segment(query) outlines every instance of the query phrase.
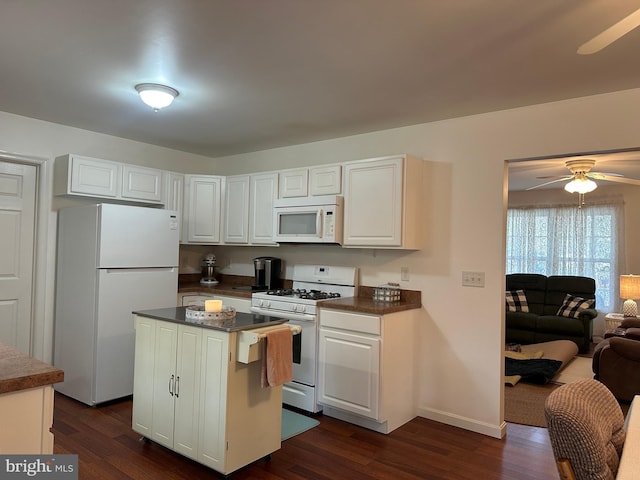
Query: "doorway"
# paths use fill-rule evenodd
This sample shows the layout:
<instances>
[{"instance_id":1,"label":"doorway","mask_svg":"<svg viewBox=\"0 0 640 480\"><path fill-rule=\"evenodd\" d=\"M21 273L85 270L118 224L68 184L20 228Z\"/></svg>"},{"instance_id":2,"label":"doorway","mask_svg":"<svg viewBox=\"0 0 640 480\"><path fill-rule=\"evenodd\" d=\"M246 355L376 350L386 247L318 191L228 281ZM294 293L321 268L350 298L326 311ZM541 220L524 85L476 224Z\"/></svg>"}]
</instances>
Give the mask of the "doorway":
<instances>
[{"instance_id":1,"label":"doorway","mask_svg":"<svg viewBox=\"0 0 640 480\"><path fill-rule=\"evenodd\" d=\"M37 167L33 165L0 161L0 342L9 345L26 354L30 354L34 313L33 299L37 188Z\"/></svg>"}]
</instances>

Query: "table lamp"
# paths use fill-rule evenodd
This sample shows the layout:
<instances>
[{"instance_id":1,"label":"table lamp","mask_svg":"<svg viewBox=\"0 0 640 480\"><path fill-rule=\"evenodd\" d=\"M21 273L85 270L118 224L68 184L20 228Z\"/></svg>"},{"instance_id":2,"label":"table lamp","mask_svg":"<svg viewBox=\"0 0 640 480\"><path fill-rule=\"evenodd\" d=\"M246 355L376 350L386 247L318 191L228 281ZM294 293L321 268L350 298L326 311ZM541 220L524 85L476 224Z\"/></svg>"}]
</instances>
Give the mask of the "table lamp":
<instances>
[{"instance_id":1,"label":"table lamp","mask_svg":"<svg viewBox=\"0 0 640 480\"><path fill-rule=\"evenodd\" d=\"M626 299L623 305L623 313L624 317L637 317L637 305L634 299L640 298L640 275L620 275L620 297Z\"/></svg>"}]
</instances>

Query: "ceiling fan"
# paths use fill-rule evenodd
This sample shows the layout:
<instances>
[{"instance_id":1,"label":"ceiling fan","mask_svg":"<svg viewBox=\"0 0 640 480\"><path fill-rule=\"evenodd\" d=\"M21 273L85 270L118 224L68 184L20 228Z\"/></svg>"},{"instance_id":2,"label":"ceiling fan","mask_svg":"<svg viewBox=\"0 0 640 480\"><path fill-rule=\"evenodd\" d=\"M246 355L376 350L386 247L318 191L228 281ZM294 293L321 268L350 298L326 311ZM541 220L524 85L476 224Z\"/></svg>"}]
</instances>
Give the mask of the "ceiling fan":
<instances>
[{"instance_id":1,"label":"ceiling fan","mask_svg":"<svg viewBox=\"0 0 640 480\"><path fill-rule=\"evenodd\" d=\"M565 165L571 173L566 175L544 176L536 177L540 179L554 179L547 182L526 189L531 190L555 183L570 180L564 187L567 192L583 194L591 192L597 188L597 184L592 180L603 180L612 182L625 183L640 186L640 180L627 178L619 174L598 172L592 172L591 170L595 165L596 161L593 159L575 159L565 161Z\"/></svg>"},{"instance_id":2,"label":"ceiling fan","mask_svg":"<svg viewBox=\"0 0 640 480\"><path fill-rule=\"evenodd\" d=\"M599 34L579 47L577 51L578 54L585 55L593 54L598 52L639 26L640 26L640 8L616 23Z\"/></svg>"}]
</instances>

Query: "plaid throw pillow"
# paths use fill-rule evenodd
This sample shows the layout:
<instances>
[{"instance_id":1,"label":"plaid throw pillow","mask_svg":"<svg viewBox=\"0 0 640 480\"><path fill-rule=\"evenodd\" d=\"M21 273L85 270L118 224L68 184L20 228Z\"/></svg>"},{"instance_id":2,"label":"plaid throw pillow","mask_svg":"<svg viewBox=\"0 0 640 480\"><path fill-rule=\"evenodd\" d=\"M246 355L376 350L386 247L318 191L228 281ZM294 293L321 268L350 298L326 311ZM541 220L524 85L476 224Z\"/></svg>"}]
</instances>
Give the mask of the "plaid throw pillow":
<instances>
[{"instance_id":1,"label":"plaid throw pillow","mask_svg":"<svg viewBox=\"0 0 640 480\"><path fill-rule=\"evenodd\" d=\"M569 294L566 294L564 301L557 313L558 316L562 316L572 318L578 318L581 312L594 306L595 300L593 299L587 299Z\"/></svg>"},{"instance_id":2,"label":"plaid throw pillow","mask_svg":"<svg viewBox=\"0 0 640 480\"><path fill-rule=\"evenodd\" d=\"M515 312L518 311L525 312L529 312L526 296L524 290L519 290L515 291L507 291L505 297L506 301L506 305L507 311Z\"/></svg>"}]
</instances>

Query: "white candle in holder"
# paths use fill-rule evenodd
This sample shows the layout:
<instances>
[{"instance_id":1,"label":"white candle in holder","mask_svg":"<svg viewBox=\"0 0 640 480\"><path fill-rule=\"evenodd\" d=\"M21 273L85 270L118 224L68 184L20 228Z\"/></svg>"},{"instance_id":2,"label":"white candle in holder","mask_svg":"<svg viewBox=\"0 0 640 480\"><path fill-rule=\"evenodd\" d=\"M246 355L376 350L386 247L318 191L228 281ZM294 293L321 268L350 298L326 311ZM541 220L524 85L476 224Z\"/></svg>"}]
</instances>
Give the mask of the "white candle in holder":
<instances>
[{"instance_id":1,"label":"white candle in holder","mask_svg":"<svg viewBox=\"0 0 640 480\"><path fill-rule=\"evenodd\" d=\"M205 311L208 312L221 312L222 310L222 302L221 300L217 300L213 299L215 300L205 300Z\"/></svg>"}]
</instances>

